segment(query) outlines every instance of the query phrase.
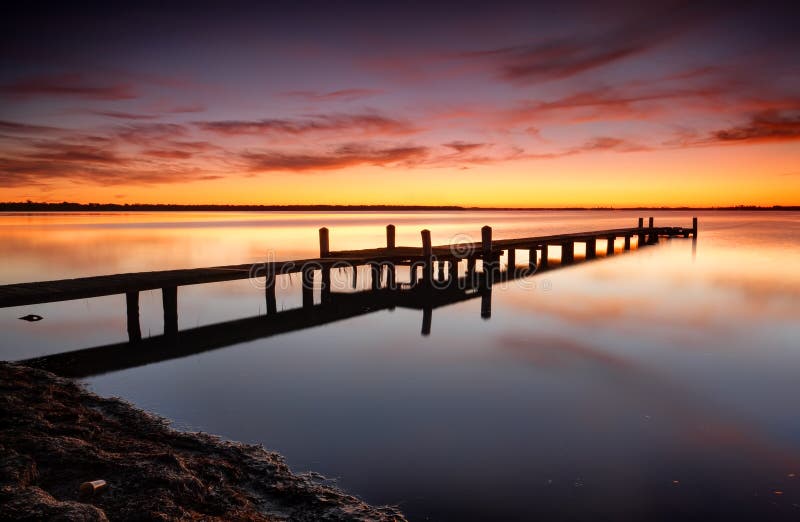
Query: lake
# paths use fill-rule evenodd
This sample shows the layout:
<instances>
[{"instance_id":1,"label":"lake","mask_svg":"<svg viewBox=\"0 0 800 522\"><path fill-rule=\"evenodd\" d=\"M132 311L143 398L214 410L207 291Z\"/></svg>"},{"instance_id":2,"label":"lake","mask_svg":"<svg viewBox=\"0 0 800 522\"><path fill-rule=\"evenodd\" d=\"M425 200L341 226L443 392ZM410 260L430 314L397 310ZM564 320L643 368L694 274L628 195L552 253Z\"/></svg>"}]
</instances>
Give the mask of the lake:
<instances>
[{"instance_id":1,"label":"lake","mask_svg":"<svg viewBox=\"0 0 800 522\"><path fill-rule=\"evenodd\" d=\"M480 238L480 226L492 225L495 239L634 226L638 216L655 216L656 225L690 226L692 215L699 216L699 238L664 239L654 246L606 257L599 241L598 259L494 286L490 320L481 318L481 298L434 309L429 335L421 335L423 312L399 307L299 331L235 344L203 353L90 377L84 382L99 395L117 396L170 419L177 428L215 433L229 439L261 444L282 454L294 471L318 471L372 504L397 504L411 520L612 520L742 518L793 520L800 519L800 312L800 213L728 211L466 211L458 212L247 213L233 212L7 214L0 216L0 284L118 273L317 257L319 226L329 227L332 250L383 246L385 224L396 224L398 245L420 246L420 229L430 228L434 245ZM0 309L0 359L16 360L126 341L125 296ZM250 280L181 287L178 291L180 329L266 314L263 289ZM160 291L150 291L140 296L143 337L163 332ZM278 310L301 307L300 280L277 286ZM39 323L18 320L27 313L44 317ZM527 265L527 254L518 252L517 263ZM357 284L370 285L366 271Z\"/></svg>"}]
</instances>

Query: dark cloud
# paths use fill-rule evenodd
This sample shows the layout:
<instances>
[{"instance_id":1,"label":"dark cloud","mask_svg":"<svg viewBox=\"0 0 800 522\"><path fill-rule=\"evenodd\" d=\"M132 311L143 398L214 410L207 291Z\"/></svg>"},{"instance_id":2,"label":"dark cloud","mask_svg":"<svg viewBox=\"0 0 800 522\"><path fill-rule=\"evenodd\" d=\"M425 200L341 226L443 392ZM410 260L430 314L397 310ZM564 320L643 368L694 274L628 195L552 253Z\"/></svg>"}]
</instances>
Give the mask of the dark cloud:
<instances>
[{"instance_id":1,"label":"dark cloud","mask_svg":"<svg viewBox=\"0 0 800 522\"><path fill-rule=\"evenodd\" d=\"M452 141L454 142L444 143L443 145L454 150L458 153L464 153L473 151L481 148L487 145L484 143L472 143L461 141Z\"/></svg>"},{"instance_id":2,"label":"dark cloud","mask_svg":"<svg viewBox=\"0 0 800 522\"><path fill-rule=\"evenodd\" d=\"M711 140L721 142L734 142L755 141L759 142L770 141L787 141L800 139L800 109L792 111L768 110L753 116L749 122L743 125L715 131L711 133Z\"/></svg>"},{"instance_id":3,"label":"dark cloud","mask_svg":"<svg viewBox=\"0 0 800 522\"><path fill-rule=\"evenodd\" d=\"M311 91L301 91L303 90L285 92L284 95L289 97L301 99L305 101L312 102L343 101L353 101L365 98L380 95L386 91L375 89L352 88L327 92Z\"/></svg>"},{"instance_id":4,"label":"dark cloud","mask_svg":"<svg viewBox=\"0 0 800 522\"><path fill-rule=\"evenodd\" d=\"M650 148L624 139L604 136L591 139L578 147L570 149L569 153L576 153L600 151L634 152L650 150Z\"/></svg>"},{"instance_id":5,"label":"dark cloud","mask_svg":"<svg viewBox=\"0 0 800 522\"><path fill-rule=\"evenodd\" d=\"M107 111L91 110L87 112L95 115L107 117L116 119L135 120L149 120L156 119L160 116L148 114L140 114L127 112L117 111Z\"/></svg>"},{"instance_id":6,"label":"dark cloud","mask_svg":"<svg viewBox=\"0 0 800 522\"><path fill-rule=\"evenodd\" d=\"M1 120L0 121L0 132L7 132L15 134L40 134L60 131L61 129L54 127L37 125Z\"/></svg>"},{"instance_id":7,"label":"dark cloud","mask_svg":"<svg viewBox=\"0 0 800 522\"><path fill-rule=\"evenodd\" d=\"M575 33L543 39L534 43L462 53L456 57L484 61L493 66L501 79L514 83L525 84L564 79L648 52L712 18L719 13L720 9L709 4L682 2L668 2L661 5L648 8L622 19L622 23L600 32L585 29Z\"/></svg>"},{"instance_id":8,"label":"dark cloud","mask_svg":"<svg viewBox=\"0 0 800 522\"><path fill-rule=\"evenodd\" d=\"M45 142L38 142L33 145L33 150L21 155L22 158L32 160L43 160L57 162L103 163L101 164L118 163L122 160L116 154L107 148L96 147L89 145L75 145L61 142L51 141Z\"/></svg>"},{"instance_id":9,"label":"dark cloud","mask_svg":"<svg viewBox=\"0 0 800 522\"><path fill-rule=\"evenodd\" d=\"M388 166L394 164L408 164L421 161L427 157L429 151L426 147L412 146L377 148L358 144L342 146L327 154L274 152L245 152L241 156L249 170L254 172L287 171L301 172L315 170L331 170L360 165Z\"/></svg>"},{"instance_id":10,"label":"dark cloud","mask_svg":"<svg viewBox=\"0 0 800 522\"><path fill-rule=\"evenodd\" d=\"M83 162L61 162L20 158L0 158L0 185L9 187L32 186L43 186L56 182L60 183L66 181L103 186L124 185L142 185L183 183L195 181L220 179L224 176L209 173L193 167L188 167L167 163L150 166L141 164L132 160L122 160L113 164L98 164Z\"/></svg>"},{"instance_id":11,"label":"dark cloud","mask_svg":"<svg viewBox=\"0 0 800 522\"><path fill-rule=\"evenodd\" d=\"M54 97L71 97L90 100L122 100L133 99L137 97L131 85L124 83L112 83L91 79L80 73L72 73L70 74L48 75L34 76L21 79L14 82L0 86L0 93L21 98Z\"/></svg>"},{"instance_id":12,"label":"dark cloud","mask_svg":"<svg viewBox=\"0 0 800 522\"><path fill-rule=\"evenodd\" d=\"M146 147L159 146L164 142L184 137L189 135L189 129L184 125L172 123L133 123L128 125L119 126L114 129L113 136L122 141Z\"/></svg>"},{"instance_id":13,"label":"dark cloud","mask_svg":"<svg viewBox=\"0 0 800 522\"><path fill-rule=\"evenodd\" d=\"M236 120L196 122L197 126L204 130L225 135L244 135L273 134L298 135L321 132L360 133L375 135L402 135L415 133L419 130L409 122L370 113L363 114L330 114L310 115L304 118L285 119Z\"/></svg>"}]
</instances>

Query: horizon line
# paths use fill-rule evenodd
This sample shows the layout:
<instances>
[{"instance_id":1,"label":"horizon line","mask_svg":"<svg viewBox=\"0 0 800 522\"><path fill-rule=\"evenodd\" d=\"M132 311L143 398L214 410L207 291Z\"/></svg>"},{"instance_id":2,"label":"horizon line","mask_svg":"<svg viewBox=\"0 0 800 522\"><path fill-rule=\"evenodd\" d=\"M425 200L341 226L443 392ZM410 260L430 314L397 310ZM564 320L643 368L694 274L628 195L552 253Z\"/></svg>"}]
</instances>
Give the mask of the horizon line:
<instances>
[{"instance_id":1,"label":"horizon line","mask_svg":"<svg viewBox=\"0 0 800 522\"><path fill-rule=\"evenodd\" d=\"M492 207L452 205L404 205L382 204L285 204L281 205L269 204L181 204L159 203L97 203L57 202L15 202L0 202L0 212L47 210L78 211L83 210L130 210L181 211L201 210L212 211L247 210L271 211L302 210L350 210L354 211L385 210L407 210L500 211L557 211L580 210L784 210L800 210L800 205L770 205L686 206L592 206L526 207L510 206Z\"/></svg>"}]
</instances>

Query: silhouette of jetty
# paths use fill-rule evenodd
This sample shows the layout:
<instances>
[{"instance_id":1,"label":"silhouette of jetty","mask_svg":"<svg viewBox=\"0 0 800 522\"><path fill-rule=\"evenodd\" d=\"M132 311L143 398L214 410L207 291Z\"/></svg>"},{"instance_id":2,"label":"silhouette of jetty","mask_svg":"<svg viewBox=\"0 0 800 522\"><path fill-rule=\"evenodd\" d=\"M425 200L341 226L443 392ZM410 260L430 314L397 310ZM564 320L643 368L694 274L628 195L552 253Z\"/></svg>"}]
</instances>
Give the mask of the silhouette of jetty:
<instances>
[{"instance_id":1,"label":"silhouette of jetty","mask_svg":"<svg viewBox=\"0 0 800 522\"><path fill-rule=\"evenodd\" d=\"M386 247L364 250L330 252L328 228L320 228L320 258L194 269L136 273L0 286L0 308L126 293L129 342L90 348L26 360L21 363L70 377L85 377L186 356L275 335L304 329L396 307L423 310L421 334L428 335L432 327L432 313L435 308L473 299L481 299L481 317L490 318L493 285L597 258L597 240L605 242L606 256L615 255L615 238L623 238L623 252L657 243L660 237L697 237L697 217L691 227L655 227L651 217L646 228L641 217L636 227L492 241L492 227L482 227L482 241L432 247L429 230L421 231L422 247L395 246L395 226L386 226ZM185 285L263 277L267 314L178 331L177 287ZM161 288L164 316L164 334L142 339L139 321L139 291ZM278 312L274 285L277 277L298 272L302 274L302 307ZM370 266L371 279L370 289L357 292L333 292L331 282L331 270L343 267L352 267L354 278L358 273L357 267ZM410 281L397 282L396 266L409 266ZM529 250L529 263L525 266L516 265L517 249ZM322 284L319 289L319 304L315 304L314 271L321 271ZM573 249L576 242L586 244L586 255L576 260ZM558 260L551 257L549 246L560 246L561 252ZM459 276L460 262L466 263L465 275ZM504 270L499 263L503 253L508 261Z\"/></svg>"}]
</instances>

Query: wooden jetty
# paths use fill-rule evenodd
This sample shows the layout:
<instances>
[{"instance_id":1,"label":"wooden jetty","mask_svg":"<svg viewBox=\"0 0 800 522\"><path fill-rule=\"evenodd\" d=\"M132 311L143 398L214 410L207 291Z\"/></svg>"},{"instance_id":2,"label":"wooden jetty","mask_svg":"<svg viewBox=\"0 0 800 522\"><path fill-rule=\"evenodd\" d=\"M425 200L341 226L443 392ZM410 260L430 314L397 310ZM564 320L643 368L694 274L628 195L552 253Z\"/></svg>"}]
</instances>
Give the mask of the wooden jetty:
<instances>
[{"instance_id":1,"label":"wooden jetty","mask_svg":"<svg viewBox=\"0 0 800 522\"><path fill-rule=\"evenodd\" d=\"M429 230L421 230L421 247L397 246L395 242L395 226L386 226L386 246L374 249L343 251L330 251L328 228L319 229L320 253L319 258L190 269L121 274L0 286L0 308L122 294L126 296L129 344L175 342L178 337L177 290L180 286L263 277L264 281L267 317L283 318L271 327L260 325L255 329L261 337L270 332L279 333L299 320L289 312L278 312L275 291L277 276L302 273L302 300L304 313L295 315L317 324L359 315L359 310L407 306L430 310L433 302L447 304L466 298L475 298L497 279L507 280L530 275L536 272L575 263L575 243L586 244L584 261L597 258L596 241L605 241L606 257L615 254L615 239L623 238L623 251L631 250L634 240L636 248L658 242L659 237L697 237L697 217L693 218L691 227L656 227L651 216L646 227L641 217L635 227L509 239L493 240L491 227L486 226L481 229L481 241L433 246ZM164 317L164 334L156 341L142 340L139 318L139 292L161 289ZM357 297L331 292L331 269L352 267L354 276L360 266L371 266L371 295ZM314 306L314 271L322 271L321 306L335 307L322 309ZM197 338L217 339L218 334L211 335L203 327L181 333L181 341ZM529 265L520 270L516 263L516 250L528 250ZM398 283L395 269L399 266L409 266L410 281ZM553 245L561 248L559 260L551 259L550 249ZM423 333L430 328L430 311L423 315ZM499 270L499 260L506 254L508 270ZM459 277L460 262L466 263L465 276ZM482 305L482 315L490 316L490 301L487 309ZM188 342L186 349L190 349L197 342ZM307 312L316 314L309 320ZM372 305L366 304L363 299L371 300Z\"/></svg>"}]
</instances>

